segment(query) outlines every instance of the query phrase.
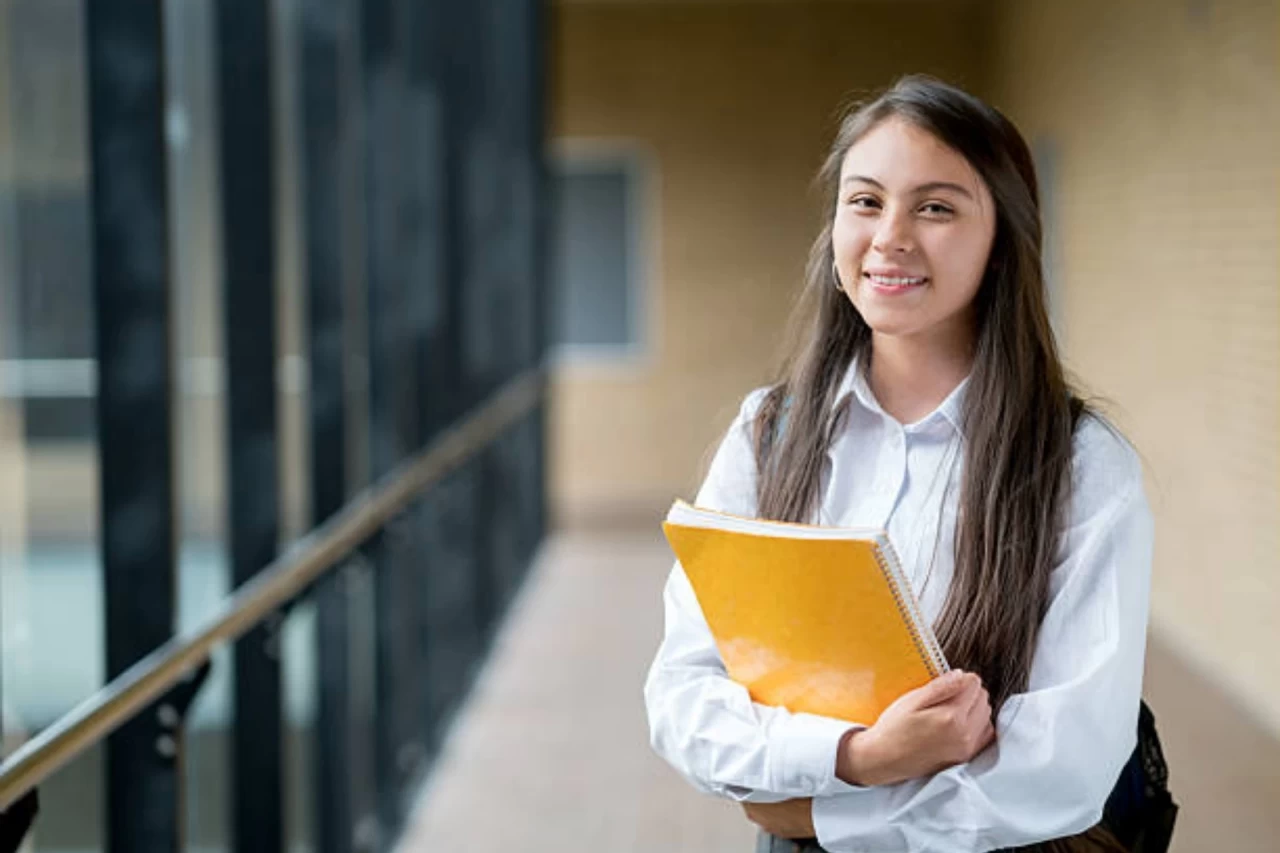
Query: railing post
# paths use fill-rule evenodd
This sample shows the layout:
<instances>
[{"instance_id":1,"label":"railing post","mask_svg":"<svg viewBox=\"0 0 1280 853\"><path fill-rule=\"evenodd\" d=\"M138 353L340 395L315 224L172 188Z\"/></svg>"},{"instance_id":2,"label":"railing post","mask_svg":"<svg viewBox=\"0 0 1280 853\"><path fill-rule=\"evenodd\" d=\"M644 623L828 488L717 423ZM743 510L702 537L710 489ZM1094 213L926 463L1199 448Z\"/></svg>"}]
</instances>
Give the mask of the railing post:
<instances>
[{"instance_id":1,"label":"railing post","mask_svg":"<svg viewBox=\"0 0 1280 853\"><path fill-rule=\"evenodd\" d=\"M228 513L232 579L237 586L251 579L277 555L279 534L279 488L276 419L276 303L272 77L270 4L257 0L222 0L215 4L221 156L225 350L228 428ZM254 628L236 643L231 788L233 844L238 853L278 853L284 845L282 748L283 738L279 643L279 619Z\"/></svg>"},{"instance_id":2,"label":"railing post","mask_svg":"<svg viewBox=\"0 0 1280 853\"><path fill-rule=\"evenodd\" d=\"M405 136L412 107L406 84L406 0L363 0L361 21L363 108L365 132L366 267L369 371L369 455L372 477L382 477L417 447L422 429L417 404L421 369L411 291L422 283L411 279L413 267L408 257L416 249L407 238L406 206L414 200L409 185L418 152L411 150ZM370 549L374 565L376 761L380 847L386 850L407 816L410 787L426 753L420 683L422 677L422 588L416 582L417 507L410 505L377 536Z\"/></svg>"},{"instance_id":3,"label":"railing post","mask_svg":"<svg viewBox=\"0 0 1280 853\"><path fill-rule=\"evenodd\" d=\"M97 0L85 4L93 219L92 225L100 451L100 503L105 600L107 677L114 677L169 638L174 630L175 578L175 533L172 443L172 380L167 189L164 117L163 29L160 4ZM172 731L154 711L145 711L112 734L106 749L106 847L115 853L176 853L182 846L182 807L178 760L182 730Z\"/></svg>"},{"instance_id":4,"label":"railing post","mask_svg":"<svg viewBox=\"0 0 1280 853\"><path fill-rule=\"evenodd\" d=\"M304 0L301 12L302 159L308 291L312 521L317 524L340 510L348 495L348 432L345 418L347 399L344 305L344 273L353 244L344 227L344 210L352 200L344 192L343 177L354 143L349 53L353 34L352 5L344 0ZM353 736L350 601L347 573L338 573L317 586L317 714L314 726L315 773L314 818L317 853L350 853L354 846Z\"/></svg>"},{"instance_id":5,"label":"railing post","mask_svg":"<svg viewBox=\"0 0 1280 853\"><path fill-rule=\"evenodd\" d=\"M534 360L532 366L547 367L553 309L553 289L550 273L552 199L547 171L546 140L550 132L547 116L549 65L557 54L551 42L552 32L551 17L559 12L553 5L539 0L529 0L531 53L528 58L530 102L532 106L527 153L533 173L532 203L534 224L532 273L534 296ZM532 416L536 459L534 474L536 502L534 507L529 558L549 528L547 489L547 421L549 413L545 391L536 411Z\"/></svg>"}]
</instances>

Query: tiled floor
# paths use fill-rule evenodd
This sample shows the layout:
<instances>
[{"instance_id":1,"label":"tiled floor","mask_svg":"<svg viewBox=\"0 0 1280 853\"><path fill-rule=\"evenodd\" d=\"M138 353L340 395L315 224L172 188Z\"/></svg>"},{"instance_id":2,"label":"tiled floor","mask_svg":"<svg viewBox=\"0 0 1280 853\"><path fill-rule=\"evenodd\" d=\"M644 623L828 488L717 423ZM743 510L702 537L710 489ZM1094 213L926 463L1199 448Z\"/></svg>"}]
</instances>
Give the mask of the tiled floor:
<instances>
[{"instance_id":1,"label":"tiled floor","mask_svg":"<svg viewBox=\"0 0 1280 853\"><path fill-rule=\"evenodd\" d=\"M696 794L649 751L641 694L642 680L660 632L660 589L670 561L664 542L652 533L619 532L603 534L563 534L550 540L496 647L495 652L422 795L417 814L400 846L403 853L564 853L708 853L752 850L754 833L735 806ZM1174 773L1173 790L1184 807L1174 848L1177 853L1275 853L1280 850L1280 744L1264 735L1217 692L1153 642L1147 683Z\"/></svg>"},{"instance_id":2,"label":"tiled floor","mask_svg":"<svg viewBox=\"0 0 1280 853\"><path fill-rule=\"evenodd\" d=\"M416 819L402 845L402 851L497 853L650 851L667 853L752 850L754 833L737 808L695 793L649 750L641 689L661 628L660 594L669 559L664 542L652 535L621 534L602 537L562 536L550 540L495 646L495 651L428 782Z\"/></svg>"}]
</instances>

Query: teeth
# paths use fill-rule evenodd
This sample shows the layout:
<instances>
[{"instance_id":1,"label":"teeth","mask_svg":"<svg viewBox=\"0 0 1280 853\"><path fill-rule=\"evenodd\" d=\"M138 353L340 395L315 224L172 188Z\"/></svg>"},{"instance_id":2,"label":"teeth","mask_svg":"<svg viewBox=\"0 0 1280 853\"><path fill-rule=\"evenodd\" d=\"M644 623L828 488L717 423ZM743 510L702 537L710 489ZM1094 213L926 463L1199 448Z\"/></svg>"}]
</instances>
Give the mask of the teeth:
<instances>
[{"instance_id":1,"label":"teeth","mask_svg":"<svg viewBox=\"0 0 1280 853\"><path fill-rule=\"evenodd\" d=\"M869 278L874 282L879 284L891 286L903 286L921 284L926 280L922 277L894 277L871 274L869 274Z\"/></svg>"}]
</instances>

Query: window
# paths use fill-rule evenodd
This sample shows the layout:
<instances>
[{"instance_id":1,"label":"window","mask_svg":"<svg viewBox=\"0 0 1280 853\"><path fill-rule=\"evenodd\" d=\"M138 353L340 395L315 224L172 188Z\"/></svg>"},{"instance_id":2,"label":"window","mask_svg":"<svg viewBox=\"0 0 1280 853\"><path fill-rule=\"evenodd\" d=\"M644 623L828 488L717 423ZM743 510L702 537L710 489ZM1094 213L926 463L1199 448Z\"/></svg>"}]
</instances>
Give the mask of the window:
<instances>
[{"instance_id":1,"label":"window","mask_svg":"<svg viewBox=\"0 0 1280 853\"><path fill-rule=\"evenodd\" d=\"M580 149L564 153L553 163L552 176L555 203L552 249L552 338L562 360L600 362L630 361L641 357L649 350L646 336L644 223L647 168L642 155L631 150L587 151Z\"/></svg>"}]
</instances>

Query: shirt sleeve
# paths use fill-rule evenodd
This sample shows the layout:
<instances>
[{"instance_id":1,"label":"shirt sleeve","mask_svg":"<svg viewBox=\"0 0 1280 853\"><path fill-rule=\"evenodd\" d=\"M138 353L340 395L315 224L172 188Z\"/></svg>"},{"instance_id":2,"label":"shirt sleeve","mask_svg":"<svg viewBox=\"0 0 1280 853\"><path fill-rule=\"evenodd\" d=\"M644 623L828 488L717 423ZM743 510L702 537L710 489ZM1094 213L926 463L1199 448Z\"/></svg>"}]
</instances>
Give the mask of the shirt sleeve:
<instances>
[{"instance_id":1,"label":"shirt sleeve","mask_svg":"<svg viewBox=\"0 0 1280 853\"><path fill-rule=\"evenodd\" d=\"M677 561L664 589L665 633L646 680L644 692L653 749L700 791L741 801L767 802L857 790L834 777L839 739L854 726L844 721L754 703L745 688L729 678L685 572ZM717 453L695 502L700 506L750 517L755 515L756 468L751 442L751 424L765 391L749 394Z\"/></svg>"},{"instance_id":2,"label":"shirt sleeve","mask_svg":"<svg viewBox=\"0 0 1280 853\"><path fill-rule=\"evenodd\" d=\"M1077 434L1071 510L1051 579L1049 606L1040 628L1027 692L1011 697L998 714L996 742L972 761L923 779L816 799L812 813L820 845L834 853L859 850L902 849L937 851L980 851L1019 846L1081 832L1099 822L1108 795L1135 745L1147 627L1153 531L1137 455L1106 427L1090 418Z\"/></svg>"}]
</instances>

